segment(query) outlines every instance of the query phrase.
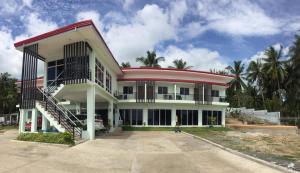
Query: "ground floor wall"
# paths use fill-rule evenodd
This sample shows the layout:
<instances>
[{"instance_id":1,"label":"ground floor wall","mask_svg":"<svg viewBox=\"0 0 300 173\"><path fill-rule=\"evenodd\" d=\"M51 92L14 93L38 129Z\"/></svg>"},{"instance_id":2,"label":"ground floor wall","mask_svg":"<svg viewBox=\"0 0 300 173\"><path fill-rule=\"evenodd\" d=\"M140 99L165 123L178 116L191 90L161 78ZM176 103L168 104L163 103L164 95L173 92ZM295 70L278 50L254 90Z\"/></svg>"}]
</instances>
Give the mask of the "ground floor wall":
<instances>
[{"instance_id":1,"label":"ground floor wall","mask_svg":"<svg viewBox=\"0 0 300 173\"><path fill-rule=\"evenodd\" d=\"M155 103L148 104L146 103L119 103L118 106L120 119L123 125L127 125L141 127L143 126L148 127L173 127L177 124L183 127L203 127L212 125L217 126L225 126L225 112L226 108L225 106L209 105L185 104L177 104Z\"/></svg>"}]
</instances>

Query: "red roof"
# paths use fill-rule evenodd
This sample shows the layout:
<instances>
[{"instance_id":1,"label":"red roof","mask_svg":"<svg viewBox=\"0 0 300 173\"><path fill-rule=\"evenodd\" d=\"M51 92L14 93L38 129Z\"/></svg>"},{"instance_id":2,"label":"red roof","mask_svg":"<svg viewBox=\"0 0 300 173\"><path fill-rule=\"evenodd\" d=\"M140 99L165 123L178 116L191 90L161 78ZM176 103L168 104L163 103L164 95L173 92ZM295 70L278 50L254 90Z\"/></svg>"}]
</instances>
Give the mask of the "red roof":
<instances>
[{"instance_id":1,"label":"red roof","mask_svg":"<svg viewBox=\"0 0 300 173\"><path fill-rule=\"evenodd\" d=\"M174 71L179 71L188 72L201 73L215 75L229 77L234 77L234 75L219 74L211 72L201 71L195 70L175 69L177 68L168 68L152 67L125 67L127 68L122 68L122 71L131 70L145 69L154 70L162 70L162 71L166 70L171 71L169 70Z\"/></svg>"},{"instance_id":2,"label":"red roof","mask_svg":"<svg viewBox=\"0 0 300 173\"><path fill-rule=\"evenodd\" d=\"M86 21L82 21L65 26L57 29L40 35L14 43L14 46L17 47L22 46L26 44L28 44L48 38L52 36L58 35L65 32L73 30L77 28L79 28L87 26L93 26L93 27L96 31L100 38L103 42L106 47L116 63L120 67L118 63L114 57L100 33L94 24L92 20L84 20ZM122 72L121 68L120 69Z\"/></svg>"}]
</instances>

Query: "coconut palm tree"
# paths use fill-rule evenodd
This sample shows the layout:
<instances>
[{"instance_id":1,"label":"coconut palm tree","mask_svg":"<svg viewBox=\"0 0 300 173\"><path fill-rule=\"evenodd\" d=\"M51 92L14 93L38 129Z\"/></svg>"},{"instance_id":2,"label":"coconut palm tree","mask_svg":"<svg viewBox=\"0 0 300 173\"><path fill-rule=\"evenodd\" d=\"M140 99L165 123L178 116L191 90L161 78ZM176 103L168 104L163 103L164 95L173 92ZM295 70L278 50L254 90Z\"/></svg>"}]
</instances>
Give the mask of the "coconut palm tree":
<instances>
[{"instance_id":1,"label":"coconut palm tree","mask_svg":"<svg viewBox=\"0 0 300 173\"><path fill-rule=\"evenodd\" d=\"M192 68L192 66L187 66L187 62L182 59L177 59L173 61L174 66L169 66L169 68L173 68L187 70Z\"/></svg>"},{"instance_id":2,"label":"coconut palm tree","mask_svg":"<svg viewBox=\"0 0 300 173\"><path fill-rule=\"evenodd\" d=\"M131 67L130 63L128 62L122 62L121 65L122 68L126 68Z\"/></svg>"},{"instance_id":3,"label":"coconut palm tree","mask_svg":"<svg viewBox=\"0 0 300 173\"><path fill-rule=\"evenodd\" d=\"M143 66L150 67L160 67L159 63L160 61L164 61L166 59L163 57L155 57L157 56L155 52L156 51L149 52L151 51L147 51L147 57L140 57L136 58L136 61L139 62L143 64Z\"/></svg>"},{"instance_id":4,"label":"coconut palm tree","mask_svg":"<svg viewBox=\"0 0 300 173\"><path fill-rule=\"evenodd\" d=\"M259 90L262 97L263 103L265 106L265 101L264 97L263 88L264 77L265 75L263 69L263 64L261 63L261 59L257 59L257 61L251 61L247 69L247 79L251 84L256 83L256 86L257 84Z\"/></svg>"},{"instance_id":5,"label":"coconut palm tree","mask_svg":"<svg viewBox=\"0 0 300 173\"><path fill-rule=\"evenodd\" d=\"M234 64L235 65L226 67L227 70L233 75L234 75L234 79L232 80L228 83L231 89L233 89L236 93L238 104L239 107L240 105L240 97L239 97L242 90L242 89L246 88L246 84L244 82L242 78L244 69L245 68L241 61L234 61Z\"/></svg>"},{"instance_id":6,"label":"coconut palm tree","mask_svg":"<svg viewBox=\"0 0 300 173\"><path fill-rule=\"evenodd\" d=\"M267 58L263 58L264 62L265 61L263 69L269 77L270 77L272 81L276 83L277 87L277 91L280 92L281 88L280 85L284 78L286 74L284 67L284 61L281 61L282 55L282 46L279 47L281 48L277 51L273 46L270 46L265 52L265 56L266 54Z\"/></svg>"}]
</instances>

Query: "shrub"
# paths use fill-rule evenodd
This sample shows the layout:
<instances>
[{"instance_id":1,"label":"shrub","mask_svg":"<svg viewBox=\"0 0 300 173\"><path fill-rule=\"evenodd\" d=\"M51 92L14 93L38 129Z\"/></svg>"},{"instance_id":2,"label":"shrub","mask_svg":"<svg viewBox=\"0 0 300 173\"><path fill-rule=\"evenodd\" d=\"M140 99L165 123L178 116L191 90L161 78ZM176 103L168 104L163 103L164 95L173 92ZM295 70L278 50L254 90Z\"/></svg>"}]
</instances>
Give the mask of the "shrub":
<instances>
[{"instance_id":1,"label":"shrub","mask_svg":"<svg viewBox=\"0 0 300 173\"><path fill-rule=\"evenodd\" d=\"M70 133L66 132L62 133L24 133L20 134L17 138L17 140L26 141L41 142L50 143L63 144L74 145L75 143L73 139L73 137Z\"/></svg>"}]
</instances>

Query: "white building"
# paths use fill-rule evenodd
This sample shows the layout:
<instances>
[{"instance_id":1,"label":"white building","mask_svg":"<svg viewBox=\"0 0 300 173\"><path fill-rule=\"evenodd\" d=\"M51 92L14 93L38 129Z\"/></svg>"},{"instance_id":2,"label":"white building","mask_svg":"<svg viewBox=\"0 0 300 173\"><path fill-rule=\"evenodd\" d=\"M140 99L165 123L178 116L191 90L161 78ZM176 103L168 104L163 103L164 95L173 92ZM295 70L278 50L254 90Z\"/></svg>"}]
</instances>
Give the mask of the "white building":
<instances>
[{"instance_id":1,"label":"white building","mask_svg":"<svg viewBox=\"0 0 300 173\"><path fill-rule=\"evenodd\" d=\"M225 101L225 91L228 83L233 76L216 74L202 71L170 69L166 68L131 68L121 69L91 19L69 25L53 31L15 43L15 48L23 52L22 82L21 87L22 100L20 106L20 132L24 132L28 114L31 111L31 132L37 132L37 118L39 111L42 116L42 130L46 130L50 125L61 132L68 131L79 137L95 139L95 119L101 118L106 126L111 125L110 131L114 130L122 121L124 125L139 126L170 127L175 126L177 121L181 126L195 127L212 125L225 126L225 108L229 105ZM44 77L44 89L36 89L37 59L43 60L45 66Z\"/></svg>"}]
</instances>

